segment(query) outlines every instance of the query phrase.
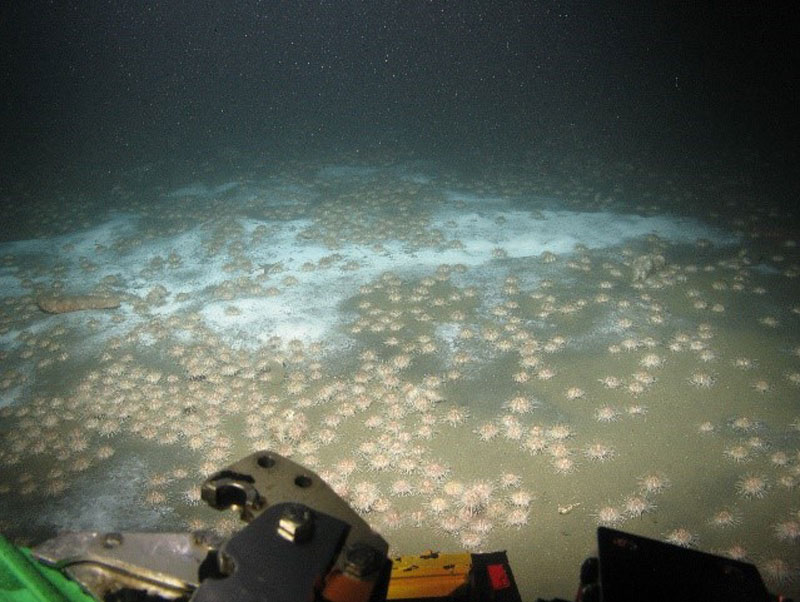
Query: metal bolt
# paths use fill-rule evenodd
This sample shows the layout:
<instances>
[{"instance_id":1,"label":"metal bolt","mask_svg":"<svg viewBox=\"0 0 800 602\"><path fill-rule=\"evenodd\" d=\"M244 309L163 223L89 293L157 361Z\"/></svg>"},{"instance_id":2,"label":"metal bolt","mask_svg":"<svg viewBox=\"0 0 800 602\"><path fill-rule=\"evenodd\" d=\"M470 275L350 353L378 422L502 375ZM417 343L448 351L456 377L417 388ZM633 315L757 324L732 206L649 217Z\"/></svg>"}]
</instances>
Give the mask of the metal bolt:
<instances>
[{"instance_id":1,"label":"metal bolt","mask_svg":"<svg viewBox=\"0 0 800 602\"><path fill-rule=\"evenodd\" d=\"M103 548L109 549L114 548L120 546L123 542L123 534L115 532L105 534L103 537L102 544Z\"/></svg>"},{"instance_id":2,"label":"metal bolt","mask_svg":"<svg viewBox=\"0 0 800 602\"><path fill-rule=\"evenodd\" d=\"M356 543L348 548L345 554L344 565L344 570L358 578L363 579L375 572L380 567L381 555L372 547L363 543Z\"/></svg>"},{"instance_id":3,"label":"metal bolt","mask_svg":"<svg viewBox=\"0 0 800 602\"><path fill-rule=\"evenodd\" d=\"M192 533L193 543L194 545L205 548L220 548L223 539L211 531L207 530L199 530Z\"/></svg>"},{"instance_id":4,"label":"metal bolt","mask_svg":"<svg viewBox=\"0 0 800 602\"><path fill-rule=\"evenodd\" d=\"M284 509L278 523L277 533L281 537L290 542L299 544L309 540L312 534L314 525L313 516L310 510L305 506L301 504L288 504Z\"/></svg>"}]
</instances>

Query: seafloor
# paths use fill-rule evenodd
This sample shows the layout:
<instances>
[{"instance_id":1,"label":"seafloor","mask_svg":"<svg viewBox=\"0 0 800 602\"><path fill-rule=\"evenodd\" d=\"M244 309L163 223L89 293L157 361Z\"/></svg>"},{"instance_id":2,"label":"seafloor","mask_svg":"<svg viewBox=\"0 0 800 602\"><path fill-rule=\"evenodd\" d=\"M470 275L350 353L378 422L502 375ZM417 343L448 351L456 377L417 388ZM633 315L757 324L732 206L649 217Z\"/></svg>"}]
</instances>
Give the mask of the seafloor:
<instances>
[{"instance_id":1,"label":"seafloor","mask_svg":"<svg viewBox=\"0 0 800 602\"><path fill-rule=\"evenodd\" d=\"M16 225L0 246L0 530L25 544L65 529L235 529L236 519L200 505L197 486L208 473L254 450L271 448L317 470L390 542L394 552L506 549L525 597L568 597L575 589L580 561L593 551L595 525L602 524L756 562L770 587L796 594L800 556L800 260L800 251L782 212L741 182L709 178L674 180L627 164L522 165L465 174L430 164L378 161L271 164L209 171L176 183L149 166L119 174L113 186L91 196L63 186L49 196L10 195L3 220ZM47 315L36 300L56 294L104 294L120 299L121 308Z\"/></svg>"}]
</instances>

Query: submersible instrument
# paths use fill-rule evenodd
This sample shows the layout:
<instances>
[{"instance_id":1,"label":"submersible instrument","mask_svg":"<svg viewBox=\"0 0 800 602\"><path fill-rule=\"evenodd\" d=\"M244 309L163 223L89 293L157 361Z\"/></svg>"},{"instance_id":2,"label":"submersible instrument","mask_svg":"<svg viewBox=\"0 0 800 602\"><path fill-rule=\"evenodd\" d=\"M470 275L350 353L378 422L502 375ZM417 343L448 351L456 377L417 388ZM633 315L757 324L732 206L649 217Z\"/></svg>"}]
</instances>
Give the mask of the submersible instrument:
<instances>
[{"instance_id":1,"label":"submersible instrument","mask_svg":"<svg viewBox=\"0 0 800 602\"><path fill-rule=\"evenodd\" d=\"M201 486L201 498L213 508L238 510L244 527L225 539L211 532L176 533L86 532L63 533L30 549L14 547L0 536L0 602L332 602L382 602L386 600L413 602L448 600L464 602L522 602L506 553L444 553L430 550L417 556L390 556L388 543L314 472L278 454L262 450L210 475ZM579 569L576 602L764 602L788 599L769 593L754 565L599 526L597 533L597 556L587 559Z\"/></svg>"}]
</instances>

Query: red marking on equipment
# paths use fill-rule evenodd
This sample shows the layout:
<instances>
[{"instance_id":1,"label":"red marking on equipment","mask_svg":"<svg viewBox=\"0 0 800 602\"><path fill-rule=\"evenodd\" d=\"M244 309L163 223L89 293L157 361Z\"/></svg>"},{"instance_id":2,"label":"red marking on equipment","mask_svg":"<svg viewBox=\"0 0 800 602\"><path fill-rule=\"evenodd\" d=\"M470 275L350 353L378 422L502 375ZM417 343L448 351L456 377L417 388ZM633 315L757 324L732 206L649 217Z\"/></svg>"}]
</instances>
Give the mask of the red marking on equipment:
<instances>
[{"instance_id":1,"label":"red marking on equipment","mask_svg":"<svg viewBox=\"0 0 800 602\"><path fill-rule=\"evenodd\" d=\"M487 565L487 569L492 589L495 590L499 590L507 588L511 586L509 578L504 566L501 564L493 564Z\"/></svg>"}]
</instances>

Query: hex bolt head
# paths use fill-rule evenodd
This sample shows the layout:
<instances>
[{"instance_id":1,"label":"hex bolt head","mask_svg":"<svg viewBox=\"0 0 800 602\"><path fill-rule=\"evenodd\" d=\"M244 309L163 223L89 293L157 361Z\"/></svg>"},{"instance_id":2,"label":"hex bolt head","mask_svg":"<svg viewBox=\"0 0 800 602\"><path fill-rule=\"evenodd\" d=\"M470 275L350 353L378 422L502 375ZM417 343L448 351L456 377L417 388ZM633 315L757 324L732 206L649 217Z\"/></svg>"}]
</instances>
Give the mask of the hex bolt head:
<instances>
[{"instance_id":1,"label":"hex bolt head","mask_svg":"<svg viewBox=\"0 0 800 602\"><path fill-rule=\"evenodd\" d=\"M116 532L109 532L104 535L102 539L102 546L107 549L111 549L120 546L123 542L123 534Z\"/></svg>"},{"instance_id":2,"label":"hex bolt head","mask_svg":"<svg viewBox=\"0 0 800 602\"><path fill-rule=\"evenodd\" d=\"M289 504L284 509L278 523L277 531L278 535L288 541L296 544L300 544L309 540L313 532L314 523L313 516L309 508L301 504Z\"/></svg>"},{"instance_id":3,"label":"hex bolt head","mask_svg":"<svg viewBox=\"0 0 800 602\"><path fill-rule=\"evenodd\" d=\"M360 579L364 579L377 571L381 563L381 555L372 547L363 543L356 543L348 548L345 553L344 564L344 571Z\"/></svg>"}]
</instances>

